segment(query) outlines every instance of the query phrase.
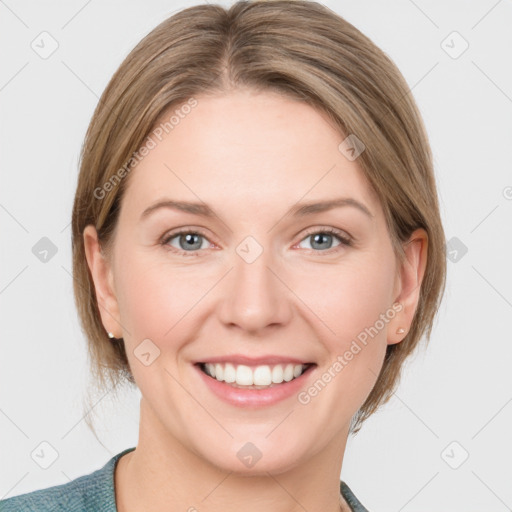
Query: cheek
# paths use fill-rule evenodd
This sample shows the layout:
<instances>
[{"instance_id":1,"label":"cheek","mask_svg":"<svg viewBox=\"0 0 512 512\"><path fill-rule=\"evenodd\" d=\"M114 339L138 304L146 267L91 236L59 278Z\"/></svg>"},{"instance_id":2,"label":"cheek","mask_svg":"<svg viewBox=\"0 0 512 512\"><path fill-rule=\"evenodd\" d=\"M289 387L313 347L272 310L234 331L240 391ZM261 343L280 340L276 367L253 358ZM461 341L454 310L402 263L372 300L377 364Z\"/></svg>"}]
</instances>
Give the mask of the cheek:
<instances>
[{"instance_id":1,"label":"cheek","mask_svg":"<svg viewBox=\"0 0 512 512\"><path fill-rule=\"evenodd\" d=\"M391 254L378 260L371 258L344 272L339 278L334 297L330 297L331 308L329 321L336 335L330 337L330 372L339 375L334 389L352 402L353 407L358 408L367 397L374 385L381 368L386 351L388 323L396 315L392 307L394 276L394 260ZM339 363L334 369L335 361Z\"/></svg>"},{"instance_id":2,"label":"cheek","mask_svg":"<svg viewBox=\"0 0 512 512\"><path fill-rule=\"evenodd\" d=\"M335 334L330 332L321 338L325 351L325 355L320 362L316 378L309 382L308 386L303 388L297 397L306 417L321 418L326 439L335 435L339 428L340 423L347 423L353 415L363 404L373 389L383 363L387 345L386 324L380 329L374 329L381 313L386 311L387 290L383 287L379 290L375 290L375 282L370 286L361 279L348 280L344 281L351 289L351 293L338 293L338 307L328 306L332 308L330 317L322 317ZM321 332L327 332L323 327Z\"/></svg>"},{"instance_id":3,"label":"cheek","mask_svg":"<svg viewBox=\"0 0 512 512\"><path fill-rule=\"evenodd\" d=\"M393 254L376 251L371 253L359 254L336 269L326 267L313 278L303 284L302 292L317 318L316 324L321 325L317 331L326 351L321 363L317 388L322 396L314 405L318 414L327 414L329 410L336 410L342 419L360 407L372 389L382 366L387 344L387 335L388 323L394 316L392 305L394 277L394 263ZM309 391L305 390L305 402L309 399ZM316 389L310 389L314 396ZM379 259L373 254L380 254Z\"/></svg>"},{"instance_id":4,"label":"cheek","mask_svg":"<svg viewBox=\"0 0 512 512\"><path fill-rule=\"evenodd\" d=\"M296 283L297 295L302 298L317 319L315 323L322 323L325 327L324 331L332 342L332 349L343 349L347 343L367 328L371 327L391 306L394 277L394 259L384 256L378 260L369 253L364 255L359 254L349 261L340 263L337 267L329 265L318 269L313 276L298 277Z\"/></svg>"},{"instance_id":5,"label":"cheek","mask_svg":"<svg viewBox=\"0 0 512 512\"><path fill-rule=\"evenodd\" d=\"M124 338L128 360L138 386L146 397L161 397L170 392L168 388L170 376L163 371L167 368L176 378L181 370L178 362L182 349L193 337L199 323L195 321L194 310L201 298L207 291L206 283L201 287L201 280L189 270L178 269L154 260L143 254L134 252L130 257L125 258L119 266L119 282L122 283L118 294L121 322L128 335ZM179 387L176 396L173 400L180 400ZM145 353L150 353L149 358L143 361Z\"/></svg>"},{"instance_id":6,"label":"cheek","mask_svg":"<svg viewBox=\"0 0 512 512\"><path fill-rule=\"evenodd\" d=\"M119 281L121 285L118 295L120 311L122 322L133 338L132 344L145 338L151 338L157 345L163 344L164 340L179 339L180 328L187 323L185 319L189 314L193 315L194 308L211 287L207 280L198 278L197 271L191 266L176 267L165 263L160 256L156 259L154 255L139 253L132 251L132 255L119 262Z\"/></svg>"}]
</instances>

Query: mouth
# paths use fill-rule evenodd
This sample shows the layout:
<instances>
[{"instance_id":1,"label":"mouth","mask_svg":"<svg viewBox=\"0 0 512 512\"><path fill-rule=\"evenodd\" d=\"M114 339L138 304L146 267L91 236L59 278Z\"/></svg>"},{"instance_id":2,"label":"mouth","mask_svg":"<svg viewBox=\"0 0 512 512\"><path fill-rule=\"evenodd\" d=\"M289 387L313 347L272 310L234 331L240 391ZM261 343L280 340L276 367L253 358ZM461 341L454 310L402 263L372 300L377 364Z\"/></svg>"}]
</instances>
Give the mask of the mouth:
<instances>
[{"instance_id":1,"label":"mouth","mask_svg":"<svg viewBox=\"0 0 512 512\"><path fill-rule=\"evenodd\" d=\"M267 389L279 386L295 380L311 370L317 364L313 363L306 363L288 362L276 364L265 364L255 365L239 364L228 362L200 362L195 364L202 372L210 378L228 385L234 388L247 389Z\"/></svg>"}]
</instances>

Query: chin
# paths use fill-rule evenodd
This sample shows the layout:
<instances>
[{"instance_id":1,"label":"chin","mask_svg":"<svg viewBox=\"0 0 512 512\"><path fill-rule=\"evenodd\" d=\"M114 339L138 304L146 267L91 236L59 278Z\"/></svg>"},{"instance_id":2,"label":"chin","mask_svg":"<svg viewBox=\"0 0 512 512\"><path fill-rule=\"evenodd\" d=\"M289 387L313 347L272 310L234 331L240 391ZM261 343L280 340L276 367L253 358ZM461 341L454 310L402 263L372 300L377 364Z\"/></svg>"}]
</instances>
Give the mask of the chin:
<instances>
[{"instance_id":1,"label":"chin","mask_svg":"<svg viewBox=\"0 0 512 512\"><path fill-rule=\"evenodd\" d=\"M292 442L282 443L274 442L264 436L259 437L252 434L243 442L240 438L234 439L223 448L219 444L215 446L201 447L198 454L214 466L226 472L232 472L244 476L268 476L268 472L275 475L289 471L296 467L306 456L304 449L304 439L300 443L300 448Z\"/></svg>"}]
</instances>

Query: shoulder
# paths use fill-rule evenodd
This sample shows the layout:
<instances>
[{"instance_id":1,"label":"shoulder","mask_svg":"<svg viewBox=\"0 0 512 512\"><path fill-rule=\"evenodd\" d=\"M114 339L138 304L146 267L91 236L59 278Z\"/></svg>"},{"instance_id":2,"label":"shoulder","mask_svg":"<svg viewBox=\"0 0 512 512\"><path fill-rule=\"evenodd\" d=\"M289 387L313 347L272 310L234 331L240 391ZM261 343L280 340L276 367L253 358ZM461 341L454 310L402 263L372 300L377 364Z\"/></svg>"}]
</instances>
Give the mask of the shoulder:
<instances>
[{"instance_id":1,"label":"shoulder","mask_svg":"<svg viewBox=\"0 0 512 512\"><path fill-rule=\"evenodd\" d=\"M348 485L342 479L340 482L340 491L343 497L351 508L352 512L369 512L358 499L354 494Z\"/></svg>"},{"instance_id":2,"label":"shoulder","mask_svg":"<svg viewBox=\"0 0 512 512\"><path fill-rule=\"evenodd\" d=\"M66 510L73 512L85 511L85 495L91 492L94 486L95 479L93 473L74 480L68 483L30 492L0 501L0 512L60 512Z\"/></svg>"},{"instance_id":3,"label":"shoulder","mask_svg":"<svg viewBox=\"0 0 512 512\"><path fill-rule=\"evenodd\" d=\"M113 480L115 464L121 456L135 448L129 448L111 458L103 467L89 474L77 478L67 483L54 486L44 489L33 491L0 501L0 512L83 512L93 510L101 510L107 512L116 512Z\"/></svg>"}]
</instances>

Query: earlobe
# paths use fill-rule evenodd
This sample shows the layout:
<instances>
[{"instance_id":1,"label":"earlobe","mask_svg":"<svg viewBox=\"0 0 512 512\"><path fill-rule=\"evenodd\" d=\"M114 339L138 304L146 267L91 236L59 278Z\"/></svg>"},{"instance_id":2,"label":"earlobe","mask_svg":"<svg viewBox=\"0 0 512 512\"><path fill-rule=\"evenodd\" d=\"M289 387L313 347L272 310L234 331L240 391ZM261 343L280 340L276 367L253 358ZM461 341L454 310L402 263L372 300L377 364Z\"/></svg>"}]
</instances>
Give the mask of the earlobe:
<instances>
[{"instance_id":1,"label":"earlobe","mask_svg":"<svg viewBox=\"0 0 512 512\"><path fill-rule=\"evenodd\" d=\"M426 267L428 247L428 233L422 228L418 228L411 235L408 241L404 243L404 247L405 259L400 269L398 276L398 281L399 295L395 298L395 302L399 302L403 306L400 312L394 319L389 331L388 344L393 344L401 342L410 330L414 315L418 305L422 283Z\"/></svg>"},{"instance_id":2,"label":"earlobe","mask_svg":"<svg viewBox=\"0 0 512 512\"><path fill-rule=\"evenodd\" d=\"M85 227L83 234L86 257L89 269L93 280L100 313L106 332L112 332L116 338L122 337L119 319L119 310L114 288L113 283L113 277L111 265L102 252L98 239L97 232L93 225L89 225Z\"/></svg>"}]
</instances>

